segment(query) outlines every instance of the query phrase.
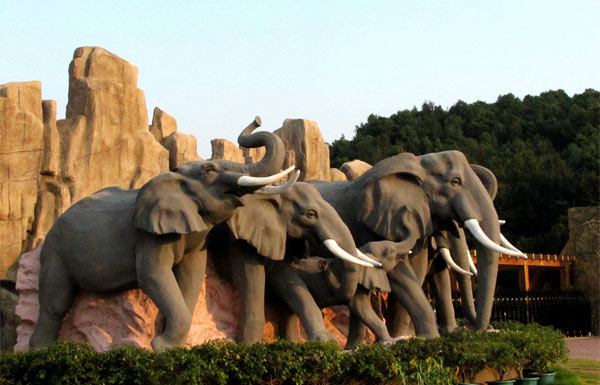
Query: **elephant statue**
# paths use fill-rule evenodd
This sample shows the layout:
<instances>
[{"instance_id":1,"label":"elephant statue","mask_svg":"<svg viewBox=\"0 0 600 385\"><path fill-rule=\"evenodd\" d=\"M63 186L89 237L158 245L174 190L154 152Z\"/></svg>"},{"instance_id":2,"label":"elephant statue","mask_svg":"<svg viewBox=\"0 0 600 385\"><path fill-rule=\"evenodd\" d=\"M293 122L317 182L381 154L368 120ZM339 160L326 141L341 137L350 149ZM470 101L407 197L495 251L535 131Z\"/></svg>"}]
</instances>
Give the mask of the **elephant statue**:
<instances>
[{"instance_id":1,"label":"elephant statue","mask_svg":"<svg viewBox=\"0 0 600 385\"><path fill-rule=\"evenodd\" d=\"M251 133L261 124L258 117L239 135L238 142L245 147L267 147L262 161L246 165L224 160L195 161L183 165L175 172L167 172L154 177L139 189L125 190L118 187L105 188L77 202L59 217L47 236L42 248L40 258L41 267L39 281L40 312L38 321L30 341L30 348L44 348L56 339L64 316L71 306L78 288L93 292L112 292L139 287L151 298L165 318L164 332L152 340L153 350L176 346L184 346L204 276L206 261L205 238L213 225L225 221L242 203L239 198L278 180L291 170L279 173L284 157L284 145L278 137L268 132Z\"/></svg>"},{"instance_id":2,"label":"elephant statue","mask_svg":"<svg viewBox=\"0 0 600 385\"><path fill-rule=\"evenodd\" d=\"M431 337L439 335L434 314L421 288L422 279L428 270L428 250L429 238L435 234L438 228L443 229L454 221L471 232L477 241L478 263L478 282L477 305L474 327L479 330L485 330L488 326L492 308L498 266L499 252L510 255L523 256L521 252L507 245L500 233L498 217L490 195L475 168L471 167L463 153L455 150L418 156L408 153L403 153L382 160L358 178L351 181L329 182L312 182L326 201L332 205L348 226L358 245L385 240L397 242L399 247L412 249L409 263L398 264L388 275L392 292L400 295L403 303L414 322L417 335Z\"/></svg>"},{"instance_id":3,"label":"elephant statue","mask_svg":"<svg viewBox=\"0 0 600 385\"><path fill-rule=\"evenodd\" d=\"M477 275L477 271L472 258L469 252L464 231L455 220L446 224L447 231L442 231L443 236L434 237L437 244L437 254L443 257L434 260L427 272L427 276L434 299L435 308L441 330L450 331L457 329L456 321L452 302L450 278L447 267L451 268L457 272L456 277L462 301L463 313L468 324L473 328L476 321L476 315L473 296L472 275ZM470 165L479 178L493 202L497 194L498 183L494 174L487 168L477 165ZM394 321L389 323L395 335L404 335L409 322L407 313L398 308L399 312ZM501 244L510 249L519 251L505 239L501 236Z\"/></svg>"},{"instance_id":4,"label":"elephant statue","mask_svg":"<svg viewBox=\"0 0 600 385\"><path fill-rule=\"evenodd\" d=\"M321 308L337 305L347 305L350 310L350 331L359 331L354 324L359 323L366 324L376 336L377 341L388 342L392 339L383 321L375 312L370 301L370 295L372 291L377 291L387 293L391 291L386 273L395 268L397 264L403 262L402 258L407 256L410 250L399 250L396 243L388 241L382 241L368 243L359 249L362 255L379 262L382 266L376 267L358 266L358 285L354 295L350 300L340 300L344 297L336 294L340 287L339 283L345 280L344 274L348 274L344 268L344 262L338 259L311 257L301 260L293 267L305 283L317 304ZM355 336L349 335L345 349L353 349L362 338ZM296 340L295 336L287 335L288 339ZM293 323L293 320L288 320L287 323Z\"/></svg>"},{"instance_id":5,"label":"elephant statue","mask_svg":"<svg viewBox=\"0 0 600 385\"><path fill-rule=\"evenodd\" d=\"M280 194L267 196L256 194L242 197L243 206L237 208L231 217L214 228L208 235L208 251L218 273L225 278L232 280L240 295L240 314L236 340L243 343L258 343L262 341L265 318L264 312L265 286L300 318L310 340L334 340L333 336L325 329L321 312L305 283L291 264L293 258L304 254L304 241L320 243L334 256L340 258L339 270L344 273L343 278L337 282L336 301L346 301L354 296L360 277L359 265L372 266L380 264L360 258L350 231L336 212L320 195L313 185L299 182Z\"/></svg>"}]
</instances>

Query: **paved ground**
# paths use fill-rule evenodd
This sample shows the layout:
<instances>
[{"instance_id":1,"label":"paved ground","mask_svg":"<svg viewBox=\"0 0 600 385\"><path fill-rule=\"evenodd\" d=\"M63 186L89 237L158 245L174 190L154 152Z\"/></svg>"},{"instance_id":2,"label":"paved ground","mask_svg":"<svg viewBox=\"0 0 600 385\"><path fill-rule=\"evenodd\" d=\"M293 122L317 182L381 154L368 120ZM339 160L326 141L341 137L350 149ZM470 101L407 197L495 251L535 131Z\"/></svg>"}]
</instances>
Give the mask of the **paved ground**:
<instances>
[{"instance_id":1,"label":"paved ground","mask_svg":"<svg viewBox=\"0 0 600 385\"><path fill-rule=\"evenodd\" d=\"M569 349L569 358L575 358L599 360L600 362L600 337L594 336L596 337L587 337L567 338L566 341L567 348Z\"/></svg>"}]
</instances>

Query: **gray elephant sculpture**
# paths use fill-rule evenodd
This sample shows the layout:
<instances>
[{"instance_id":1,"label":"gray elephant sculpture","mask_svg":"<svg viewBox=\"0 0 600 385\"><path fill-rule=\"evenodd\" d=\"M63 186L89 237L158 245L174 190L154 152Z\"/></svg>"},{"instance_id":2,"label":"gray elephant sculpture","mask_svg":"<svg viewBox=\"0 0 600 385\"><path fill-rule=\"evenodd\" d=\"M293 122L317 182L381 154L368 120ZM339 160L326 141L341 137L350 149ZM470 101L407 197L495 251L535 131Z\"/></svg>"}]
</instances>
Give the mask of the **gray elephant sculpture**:
<instances>
[{"instance_id":1,"label":"gray elephant sculpture","mask_svg":"<svg viewBox=\"0 0 600 385\"><path fill-rule=\"evenodd\" d=\"M522 253L500 245L501 239L497 214L489 194L479 177L469 164L464 154L457 150L417 156L406 152L383 160L355 180L338 182L313 182L325 200L335 208L351 231L358 245L376 241L387 240L399 243L400 248L408 247L413 249L410 264L400 264L388 274L392 291L400 295L415 325L417 336L438 336L435 317L422 290L419 277L427 271L428 256L424 258L419 254L427 252L428 238L434 234L434 221L455 221L470 230L477 240L478 262L478 273L477 312L475 320L475 329L486 330L491 315L498 265L499 252L511 255L522 255Z\"/></svg>"},{"instance_id":2,"label":"gray elephant sculpture","mask_svg":"<svg viewBox=\"0 0 600 385\"><path fill-rule=\"evenodd\" d=\"M348 305L350 312L350 332L361 332L355 324L360 323L368 326L375 335L377 341L387 342L392 339L384 322L373 309L370 298L371 292L376 291L388 294L391 290L386 273L390 271L408 255L410 250L399 250L396 243L387 241L368 243L359 249L364 256L380 263L381 267L358 266L358 284L355 294L348 300L340 300L344 297L337 294L341 282L347 279L343 276L348 273L339 259L329 259L318 257L309 257L294 265L294 268L305 283L317 304L321 308L337 305ZM349 335L345 349L352 349L362 340L362 336L355 336ZM289 333L286 338L296 341L297 337ZM286 322L293 323L293 319Z\"/></svg>"},{"instance_id":3,"label":"gray elephant sculpture","mask_svg":"<svg viewBox=\"0 0 600 385\"><path fill-rule=\"evenodd\" d=\"M261 343L265 321L264 309L265 285L299 317L310 340L334 340L333 336L325 329L321 312L304 282L291 265L293 258L304 254L304 240L322 244L332 254L340 259L339 269L344 272L335 296L338 301L348 300L354 296L360 278L359 265L372 266L378 262L367 262L359 257L350 231L333 208L323 200L318 191L311 185L299 182L280 195L263 196L256 194L242 197L244 205L237 208L228 220L214 228L209 234L208 247L209 253L219 274L232 280L241 295L240 316L236 340L245 343Z\"/></svg>"},{"instance_id":4,"label":"gray elephant sculpture","mask_svg":"<svg viewBox=\"0 0 600 385\"><path fill-rule=\"evenodd\" d=\"M415 258L417 266L428 266L425 270L419 268L418 279L421 283L426 278L430 285L440 329L444 331L452 331L458 328L456 322L451 293L452 290L448 268L454 269L462 301L463 312L468 325L474 328L476 317L471 279L473 274L477 275L477 271L469 252L464 231L455 220L445 220L433 219L434 225L438 229L427 252L423 250L421 255ZM409 334L410 318L404 306L400 303L394 304L395 298L392 294L388 302L391 309L388 324L392 334L396 336ZM492 200L496 197L498 184L495 175L485 167L470 164L471 169L476 173ZM513 250L518 251L501 236L501 244ZM427 205L426 197L422 197L421 205ZM428 263L423 262L429 254ZM413 201L413 205L417 205L419 201Z\"/></svg>"},{"instance_id":5,"label":"gray elephant sculpture","mask_svg":"<svg viewBox=\"0 0 600 385\"><path fill-rule=\"evenodd\" d=\"M282 166L284 155L283 143L277 136L266 132L251 133L261 124L258 117L239 135L238 142L245 147L266 147L266 154L260 162L247 165L221 160L191 162L183 165L175 172L167 172L154 177L139 189L125 190L118 187L106 188L77 202L58 218L46 237L40 256L41 267L39 283L40 315L29 345L33 348L44 348L56 339L64 316L70 307L78 288L94 292L112 292L139 287L153 300L165 318L164 332L152 339L152 347L156 350L168 347L184 345L204 276L206 260L205 242L207 233L213 225L227 219L241 203L240 196L250 193L281 178L285 173L276 174Z\"/></svg>"}]
</instances>

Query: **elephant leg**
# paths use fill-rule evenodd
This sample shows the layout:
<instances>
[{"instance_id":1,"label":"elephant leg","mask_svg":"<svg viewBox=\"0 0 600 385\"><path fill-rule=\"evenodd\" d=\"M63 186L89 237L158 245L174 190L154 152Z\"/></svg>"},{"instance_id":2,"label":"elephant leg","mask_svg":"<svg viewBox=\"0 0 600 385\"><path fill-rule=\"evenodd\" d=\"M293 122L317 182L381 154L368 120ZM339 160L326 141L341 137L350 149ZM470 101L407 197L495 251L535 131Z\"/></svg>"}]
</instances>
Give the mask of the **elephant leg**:
<instances>
[{"instance_id":1,"label":"elephant leg","mask_svg":"<svg viewBox=\"0 0 600 385\"><path fill-rule=\"evenodd\" d=\"M395 274L398 282L405 282L409 280L417 283L422 287L428 268L428 252L427 248L422 248L405 262L401 268L400 263L396 269L387 275L391 278ZM395 305L393 310L390 324L388 328L392 336L396 337L409 335L413 335L413 326L415 334L419 335L413 318L412 322L411 328L411 312L416 312L414 304L410 309L406 307L405 303L408 299L406 297L406 293L402 292L397 295L392 294L398 301ZM431 307L421 288L416 295L418 296L418 301L422 307L426 301L429 309ZM435 316L432 311L426 317L427 329L431 329L431 318L435 325ZM407 282L412 288L413 284ZM427 331L426 334L431 334Z\"/></svg>"},{"instance_id":2,"label":"elephant leg","mask_svg":"<svg viewBox=\"0 0 600 385\"><path fill-rule=\"evenodd\" d=\"M354 349L357 345L362 344L366 335L367 329L366 325L358 319L352 311L350 316L348 336L347 337L347 342L344 349L349 350Z\"/></svg>"},{"instance_id":3,"label":"elephant leg","mask_svg":"<svg viewBox=\"0 0 600 385\"><path fill-rule=\"evenodd\" d=\"M422 281L419 280L409 265L405 263L399 263L394 270L388 273L390 280L390 285L394 294L405 308L412 319L415 329L416 335L427 338L439 336L434 312L429 302L422 289Z\"/></svg>"},{"instance_id":4,"label":"elephant leg","mask_svg":"<svg viewBox=\"0 0 600 385\"><path fill-rule=\"evenodd\" d=\"M39 317L29 344L32 349L40 349L48 346L57 339L62 323L63 318L72 305L75 294L75 288L74 283L58 254L47 249L42 251L45 255L40 273L39 282Z\"/></svg>"},{"instance_id":5,"label":"elephant leg","mask_svg":"<svg viewBox=\"0 0 600 385\"><path fill-rule=\"evenodd\" d=\"M295 314L288 314L282 318L280 325L281 330L280 331L280 335L287 340L292 342L299 343L300 341L299 328L299 317Z\"/></svg>"},{"instance_id":6,"label":"elephant leg","mask_svg":"<svg viewBox=\"0 0 600 385\"><path fill-rule=\"evenodd\" d=\"M452 302L451 288L451 284L448 270L444 268L430 276L430 281L433 295L435 300L436 312L437 317L440 321L440 330L443 332L451 332L457 330L458 328L456 321L454 309Z\"/></svg>"},{"instance_id":7,"label":"elephant leg","mask_svg":"<svg viewBox=\"0 0 600 385\"><path fill-rule=\"evenodd\" d=\"M206 250L202 250L196 249L185 255L180 263L173 269L177 282L190 313L193 316L195 308L202 286L205 274L207 253Z\"/></svg>"},{"instance_id":8,"label":"elephant leg","mask_svg":"<svg viewBox=\"0 0 600 385\"><path fill-rule=\"evenodd\" d=\"M165 318L165 325L164 332L153 339L151 344L155 351L176 346L185 346L186 340L191 324L192 317L180 289L172 269L175 258L172 243L174 235L160 237L150 236L144 237L139 243L136 249L136 270L138 283L141 289L151 298Z\"/></svg>"},{"instance_id":9,"label":"elephant leg","mask_svg":"<svg viewBox=\"0 0 600 385\"><path fill-rule=\"evenodd\" d=\"M262 342L263 332L265 321L264 303L265 293L265 271L263 263L257 256L250 253L237 253L235 252L230 254L232 273L234 284L238 290L240 297L240 313L238 327L236 337L237 342L252 344Z\"/></svg>"},{"instance_id":10,"label":"elephant leg","mask_svg":"<svg viewBox=\"0 0 600 385\"><path fill-rule=\"evenodd\" d=\"M390 341L391 337L384 323L375 312L372 306L370 298L370 293L366 288L358 286L355 294L351 300L349 305L351 312L375 334L377 341Z\"/></svg>"},{"instance_id":11,"label":"elephant leg","mask_svg":"<svg viewBox=\"0 0 600 385\"><path fill-rule=\"evenodd\" d=\"M396 302L391 312L389 319L388 331L392 337L411 336L415 334L415 331L411 321L411 317L405 307L399 302Z\"/></svg>"},{"instance_id":12,"label":"elephant leg","mask_svg":"<svg viewBox=\"0 0 600 385\"><path fill-rule=\"evenodd\" d=\"M335 341L335 337L326 330L324 325L322 313L305 284L299 276L287 262L275 262L271 264L268 276L270 288L271 286L278 297L286 303L292 312L298 316L307 334L309 340L322 341Z\"/></svg>"}]
</instances>

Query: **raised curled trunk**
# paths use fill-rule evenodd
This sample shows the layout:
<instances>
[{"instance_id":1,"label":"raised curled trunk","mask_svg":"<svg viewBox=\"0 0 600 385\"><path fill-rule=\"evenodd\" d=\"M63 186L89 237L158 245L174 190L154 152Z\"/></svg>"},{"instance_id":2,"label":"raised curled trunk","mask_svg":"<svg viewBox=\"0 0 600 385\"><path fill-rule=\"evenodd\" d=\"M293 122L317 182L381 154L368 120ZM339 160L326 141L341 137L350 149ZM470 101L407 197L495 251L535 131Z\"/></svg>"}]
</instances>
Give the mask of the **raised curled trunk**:
<instances>
[{"instance_id":1,"label":"raised curled trunk","mask_svg":"<svg viewBox=\"0 0 600 385\"><path fill-rule=\"evenodd\" d=\"M261 161L247 165L245 170L249 175L259 177L267 176L275 174L279 172L283 164L285 153L285 148L283 143L279 137L269 132L259 132L251 134L252 131L260 125L260 119L257 117L254 122L249 125L238 137L238 143L242 146L248 148L266 147L266 152Z\"/></svg>"}]
</instances>

